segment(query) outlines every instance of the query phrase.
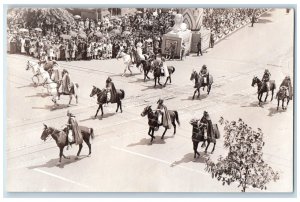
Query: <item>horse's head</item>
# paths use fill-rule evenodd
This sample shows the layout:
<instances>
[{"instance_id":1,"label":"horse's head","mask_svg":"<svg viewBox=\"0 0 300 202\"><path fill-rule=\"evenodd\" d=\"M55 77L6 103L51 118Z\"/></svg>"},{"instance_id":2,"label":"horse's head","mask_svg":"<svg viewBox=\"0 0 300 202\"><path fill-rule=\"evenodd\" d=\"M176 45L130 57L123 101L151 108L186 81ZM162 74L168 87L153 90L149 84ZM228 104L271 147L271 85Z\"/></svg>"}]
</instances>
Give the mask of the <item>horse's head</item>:
<instances>
[{"instance_id":1,"label":"horse's head","mask_svg":"<svg viewBox=\"0 0 300 202\"><path fill-rule=\"evenodd\" d=\"M146 116L151 110L152 112L151 106L147 106L147 108L146 106L141 114L142 117Z\"/></svg>"},{"instance_id":2,"label":"horse's head","mask_svg":"<svg viewBox=\"0 0 300 202\"><path fill-rule=\"evenodd\" d=\"M26 70L29 70L30 66L30 62L28 61L27 60Z\"/></svg>"},{"instance_id":3,"label":"horse's head","mask_svg":"<svg viewBox=\"0 0 300 202\"><path fill-rule=\"evenodd\" d=\"M191 81L195 79L197 75L197 73L194 69L191 74L190 81L191 79Z\"/></svg>"},{"instance_id":4,"label":"horse's head","mask_svg":"<svg viewBox=\"0 0 300 202\"><path fill-rule=\"evenodd\" d=\"M94 97L93 96L98 93L99 89L95 86L94 85L90 94L90 97Z\"/></svg>"},{"instance_id":5,"label":"horse's head","mask_svg":"<svg viewBox=\"0 0 300 202\"><path fill-rule=\"evenodd\" d=\"M258 83L258 79L259 80L257 76L254 76L252 80L252 82L251 86L254 87L254 85Z\"/></svg>"},{"instance_id":6,"label":"horse's head","mask_svg":"<svg viewBox=\"0 0 300 202\"><path fill-rule=\"evenodd\" d=\"M44 129L42 133L41 138L43 141L47 141L46 140L51 133L50 130L52 129L50 128L45 124L44 125Z\"/></svg>"}]
</instances>

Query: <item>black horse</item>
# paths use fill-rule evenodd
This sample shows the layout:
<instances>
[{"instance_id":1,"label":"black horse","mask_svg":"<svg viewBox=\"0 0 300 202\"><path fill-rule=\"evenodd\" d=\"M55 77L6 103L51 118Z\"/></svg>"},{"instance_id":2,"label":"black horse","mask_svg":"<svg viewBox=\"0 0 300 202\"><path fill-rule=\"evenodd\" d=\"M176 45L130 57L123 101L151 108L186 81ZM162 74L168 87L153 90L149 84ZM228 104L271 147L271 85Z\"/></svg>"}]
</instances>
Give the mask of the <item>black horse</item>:
<instances>
[{"instance_id":1,"label":"black horse","mask_svg":"<svg viewBox=\"0 0 300 202\"><path fill-rule=\"evenodd\" d=\"M106 104L107 102L107 90L105 89L101 90L98 88L94 86L90 94L90 97L94 97L92 96L97 95L97 102L99 106L96 112L95 117L96 118L99 110L101 107L101 112L102 112L101 116L103 116L103 104ZM108 101L112 103L117 103L117 107L116 112L118 112L119 107L120 109L122 114L122 104L121 100L124 99L125 95L125 91L121 89L116 92L116 101Z\"/></svg>"},{"instance_id":2,"label":"black horse","mask_svg":"<svg viewBox=\"0 0 300 202\"><path fill-rule=\"evenodd\" d=\"M161 68L159 67L154 67L153 73L154 77L155 84L154 87L156 87L156 85L157 81L159 85L162 86L162 84L160 82L160 77L165 75L164 74L164 73L161 72ZM166 86L168 80L169 80L171 84L171 76L175 71L175 67L171 66L166 67L168 68L168 71L169 75L166 79L165 84L164 82L164 86Z\"/></svg>"},{"instance_id":3,"label":"black horse","mask_svg":"<svg viewBox=\"0 0 300 202\"><path fill-rule=\"evenodd\" d=\"M148 119L148 123L149 127L148 135L151 136L151 142L155 139L154 134L155 129L158 129L160 125L158 123L158 114L155 110L155 112L152 111L151 106L146 106L141 114L142 118L143 117L147 115ZM180 125L178 113L179 112L175 111L168 110L170 115L171 122L174 128L174 132L173 135L177 134L176 133L176 125L175 120L177 121L178 125ZM162 139L163 139L165 134L168 129L166 126L165 129L161 138Z\"/></svg>"},{"instance_id":4,"label":"black horse","mask_svg":"<svg viewBox=\"0 0 300 202\"><path fill-rule=\"evenodd\" d=\"M270 86L268 90L267 85L264 81L264 83L256 76L254 76L253 80L252 78L252 83L251 85L253 88L256 83L258 88L257 88L259 104L259 106L262 101L261 99L263 95L263 93L266 93L266 96L264 102L266 102L268 95L269 91L273 92L272 93L271 101L273 100L274 90L276 89L276 85L274 80L270 80Z\"/></svg>"},{"instance_id":5,"label":"black horse","mask_svg":"<svg viewBox=\"0 0 300 202\"><path fill-rule=\"evenodd\" d=\"M66 157L63 153L63 151L64 147L68 145L68 138L67 133L68 127L67 127L63 130L59 130L52 127L48 127L45 123L44 125L44 129L41 136L41 138L44 142L51 134L52 137L55 141L60 150L59 157L59 163L61 162L61 158L63 157L67 159L69 159L69 157ZM93 128L88 128L83 126L79 126L84 142L88 145L89 149L89 153L88 156L92 155L91 154L91 147L90 138L93 139L94 137L94 135ZM79 149L77 153L77 156L79 156L82 148L84 146L81 144L79 144ZM70 143L72 144L76 143L74 142Z\"/></svg>"},{"instance_id":6,"label":"black horse","mask_svg":"<svg viewBox=\"0 0 300 202\"><path fill-rule=\"evenodd\" d=\"M194 154L194 158L198 157L196 156L200 157L200 153L197 151L199 142L203 142L203 147L206 144L204 144L207 140L208 143L205 149L205 153L207 153L207 150L211 142L214 144L211 154L213 154L213 153L215 149L216 141L217 137L216 134L219 133L217 126L213 127L213 134L212 134L207 130L206 125L200 123L199 125L198 121L193 120L189 123L193 126L192 137ZM214 125L216 125L215 123Z\"/></svg>"},{"instance_id":7,"label":"black horse","mask_svg":"<svg viewBox=\"0 0 300 202\"><path fill-rule=\"evenodd\" d=\"M196 88L195 92L194 90L193 98L192 98L193 100L197 91L198 93L198 99L200 96L200 88L203 87L203 90L206 85L207 87L207 94L211 93L210 92L213 81L213 78L210 74L209 77L209 83L204 83L204 77L200 76L194 69L193 71L190 78L191 82L193 80L195 80L195 84L194 88Z\"/></svg>"},{"instance_id":8,"label":"black horse","mask_svg":"<svg viewBox=\"0 0 300 202\"><path fill-rule=\"evenodd\" d=\"M279 109L279 105L281 100L282 102L282 109L285 110L286 110L289 103L290 97L289 99L288 92L287 93L288 89L286 86L281 86L279 89L279 90L276 95L277 101L277 112ZM286 107L284 106L285 100L286 98L287 102Z\"/></svg>"}]
</instances>

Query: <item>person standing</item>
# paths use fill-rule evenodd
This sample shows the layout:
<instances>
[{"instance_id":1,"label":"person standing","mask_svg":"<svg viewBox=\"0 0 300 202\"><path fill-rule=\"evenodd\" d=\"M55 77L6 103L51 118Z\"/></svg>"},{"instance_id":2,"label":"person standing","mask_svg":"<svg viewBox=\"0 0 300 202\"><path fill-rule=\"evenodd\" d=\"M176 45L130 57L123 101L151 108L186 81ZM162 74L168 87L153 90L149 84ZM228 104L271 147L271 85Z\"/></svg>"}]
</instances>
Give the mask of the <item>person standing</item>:
<instances>
[{"instance_id":1,"label":"person standing","mask_svg":"<svg viewBox=\"0 0 300 202\"><path fill-rule=\"evenodd\" d=\"M185 55L185 43L182 43L181 50L180 54L181 52L180 56L180 59L183 60L183 58Z\"/></svg>"},{"instance_id":2,"label":"person standing","mask_svg":"<svg viewBox=\"0 0 300 202\"><path fill-rule=\"evenodd\" d=\"M251 20L251 26L252 28L255 22L255 15L253 13Z\"/></svg>"},{"instance_id":3,"label":"person standing","mask_svg":"<svg viewBox=\"0 0 300 202\"><path fill-rule=\"evenodd\" d=\"M214 41L215 43L214 38L214 34L215 33L211 32L210 37L209 48L213 48L214 46Z\"/></svg>"},{"instance_id":4,"label":"person standing","mask_svg":"<svg viewBox=\"0 0 300 202\"><path fill-rule=\"evenodd\" d=\"M199 56L199 52L200 53L202 57L202 38L200 35L200 38L197 44L197 56Z\"/></svg>"}]
</instances>

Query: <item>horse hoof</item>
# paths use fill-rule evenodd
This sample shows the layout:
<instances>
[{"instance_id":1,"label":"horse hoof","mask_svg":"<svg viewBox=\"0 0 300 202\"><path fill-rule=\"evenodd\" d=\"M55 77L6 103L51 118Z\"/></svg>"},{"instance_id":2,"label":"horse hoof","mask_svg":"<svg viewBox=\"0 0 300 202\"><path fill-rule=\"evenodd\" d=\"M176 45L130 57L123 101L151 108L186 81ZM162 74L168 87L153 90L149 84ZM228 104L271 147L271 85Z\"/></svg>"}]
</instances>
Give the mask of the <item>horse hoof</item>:
<instances>
[{"instance_id":1,"label":"horse hoof","mask_svg":"<svg viewBox=\"0 0 300 202\"><path fill-rule=\"evenodd\" d=\"M213 154L215 152L213 151L210 153Z\"/></svg>"},{"instance_id":2,"label":"horse hoof","mask_svg":"<svg viewBox=\"0 0 300 202\"><path fill-rule=\"evenodd\" d=\"M91 157L90 153L88 156L87 154L87 157Z\"/></svg>"},{"instance_id":3,"label":"horse hoof","mask_svg":"<svg viewBox=\"0 0 300 202\"><path fill-rule=\"evenodd\" d=\"M205 154L207 154L207 151L205 151Z\"/></svg>"},{"instance_id":4,"label":"horse hoof","mask_svg":"<svg viewBox=\"0 0 300 202\"><path fill-rule=\"evenodd\" d=\"M162 136L161 139L164 139Z\"/></svg>"}]
</instances>

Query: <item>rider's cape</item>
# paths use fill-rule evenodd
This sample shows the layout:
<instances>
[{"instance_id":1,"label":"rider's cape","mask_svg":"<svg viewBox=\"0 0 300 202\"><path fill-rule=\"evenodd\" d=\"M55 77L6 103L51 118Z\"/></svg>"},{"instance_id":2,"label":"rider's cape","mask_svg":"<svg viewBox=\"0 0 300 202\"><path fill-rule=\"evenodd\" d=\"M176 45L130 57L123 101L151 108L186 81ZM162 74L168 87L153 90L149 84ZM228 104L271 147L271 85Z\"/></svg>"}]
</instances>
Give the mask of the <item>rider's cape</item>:
<instances>
[{"instance_id":1,"label":"rider's cape","mask_svg":"<svg viewBox=\"0 0 300 202\"><path fill-rule=\"evenodd\" d=\"M169 129L172 127L171 118L170 119L170 114L166 106L162 105L164 106L157 108L160 109L163 111L163 118L162 120L163 126Z\"/></svg>"},{"instance_id":2,"label":"rider's cape","mask_svg":"<svg viewBox=\"0 0 300 202\"><path fill-rule=\"evenodd\" d=\"M110 82L108 85L109 90L110 88L111 93L111 97L110 102L112 103L116 103L117 101L117 92L113 82Z\"/></svg>"},{"instance_id":3,"label":"rider's cape","mask_svg":"<svg viewBox=\"0 0 300 202\"><path fill-rule=\"evenodd\" d=\"M70 117L69 120L69 124L71 124L73 134L74 134L75 143L77 144L81 144L83 143L83 139L82 136L81 131L77 122L75 118L74 117Z\"/></svg>"},{"instance_id":4,"label":"rider's cape","mask_svg":"<svg viewBox=\"0 0 300 202\"><path fill-rule=\"evenodd\" d=\"M71 89L71 83L70 78L68 74L65 74L62 79L61 88L61 92L64 94L69 94Z\"/></svg>"}]
</instances>

